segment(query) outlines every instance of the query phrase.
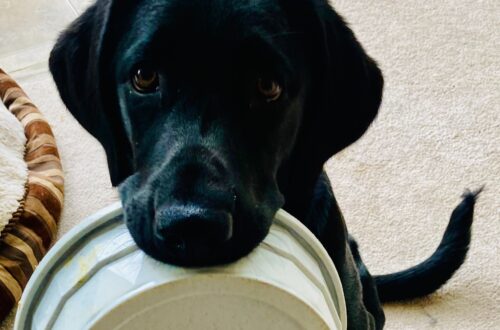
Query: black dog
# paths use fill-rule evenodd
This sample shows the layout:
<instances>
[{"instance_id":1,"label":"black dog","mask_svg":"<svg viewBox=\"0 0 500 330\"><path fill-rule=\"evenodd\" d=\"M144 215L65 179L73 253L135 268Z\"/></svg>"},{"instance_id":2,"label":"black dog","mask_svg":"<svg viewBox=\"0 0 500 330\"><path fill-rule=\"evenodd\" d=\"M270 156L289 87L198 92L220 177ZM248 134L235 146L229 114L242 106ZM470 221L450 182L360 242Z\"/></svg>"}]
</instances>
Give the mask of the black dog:
<instances>
[{"instance_id":1,"label":"black dog","mask_svg":"<svg viewBox=\"0 0 500 330\"><path fill-rule=\"evenodd\" d=\"M411 269L395 274L371 277L361 260L355 242L348 237L344 221L323 169L326 160L361 137L376 116L382 98L383 78L375 62L367 56L351 31L325 0L97 0L60 38L51 55L50 67L64 102L81 124L102 143L106 151L113 184L119 187L125 210L125 220L137 244L147 253L160 260L184 266L202 266L231 262L249 253L267 234L275 212L282 207L299 219L319 238L329 252L341 276L348 307L349 329L383 328L384 316L380 302L421 296L433 292L448 280L464 260L469 244L475 194L469 193L455 211L439 248L429 259Z\"/></svg>"}]
</instances>

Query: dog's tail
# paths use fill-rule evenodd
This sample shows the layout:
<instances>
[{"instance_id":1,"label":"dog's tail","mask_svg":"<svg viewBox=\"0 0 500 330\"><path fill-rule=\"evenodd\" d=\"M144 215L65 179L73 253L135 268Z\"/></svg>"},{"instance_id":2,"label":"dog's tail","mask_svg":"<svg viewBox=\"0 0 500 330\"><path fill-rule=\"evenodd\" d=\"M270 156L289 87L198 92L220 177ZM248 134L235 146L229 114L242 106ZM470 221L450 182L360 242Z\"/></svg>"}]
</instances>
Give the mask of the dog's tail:
<instances>
[{"instance_id":1,"label":"dog's tail","mask_svg":"<svg viewBox=\"0 0 500 330\"><path fill-rule=\"evenodd\" d=\"M440 244L433 254L427 259L419 264L406 270L391 274L376 276L374 277L381 302L386 302L410 299L424 296L435 291L447 282L464 261L469 248L473 218L474 205L477 197L482 190L482 188L474 192L468 191L463 195L463 200L454 210Z\"/></svg>"}]
</instances>

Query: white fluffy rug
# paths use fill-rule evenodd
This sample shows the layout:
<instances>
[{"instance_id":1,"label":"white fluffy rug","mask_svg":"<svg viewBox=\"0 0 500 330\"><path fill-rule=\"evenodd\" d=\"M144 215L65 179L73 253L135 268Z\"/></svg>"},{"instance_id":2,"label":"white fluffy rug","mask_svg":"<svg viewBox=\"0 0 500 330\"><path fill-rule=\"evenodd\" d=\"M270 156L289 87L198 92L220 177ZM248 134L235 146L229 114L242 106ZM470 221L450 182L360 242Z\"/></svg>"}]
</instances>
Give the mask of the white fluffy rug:
<instances>
[{"instance_id":1,"label":"white fluffy rug","mask_svg":"<svg viewBox=\"0 0 500 330\"><path fill-rule=\"evenodd\" d=\"M0 103L0 234L11 218L13 213L17 211L20 205L19 201L23 199L25 192L25 185L28 173L27 166L24 160L24 155L26 139L23 127L19 121Z\"/></svg>"}]
</instances>

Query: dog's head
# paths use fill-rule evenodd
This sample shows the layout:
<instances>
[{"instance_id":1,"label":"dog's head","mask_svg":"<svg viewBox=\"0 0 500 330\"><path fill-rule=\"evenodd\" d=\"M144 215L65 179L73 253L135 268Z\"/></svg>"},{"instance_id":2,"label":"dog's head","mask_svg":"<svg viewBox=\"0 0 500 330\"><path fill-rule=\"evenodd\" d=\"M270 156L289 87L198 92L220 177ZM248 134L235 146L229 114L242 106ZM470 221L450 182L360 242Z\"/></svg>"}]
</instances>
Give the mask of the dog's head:
<instances>
[{"instance_id":1,"label":"dog's head","mask_svg":"<svg viewBox=\"0 0 500 330\"><path fill-rule=\"evenodd\" d=\"M360 137L375 117L381 100L382 77L374 62L367 56L343 21L324 0L135 0L97 0L60 38L51 54L50 68L65 104L81 124L102 143L106 152L113 185L119 185L127 225L137 244L147 253L160 260L187 266L207 265L230 262L250 252L267 234L275 213L285 202L278 178L281 169L294 167L290 160L319 164Z\"/></svg>"}]
</instances>

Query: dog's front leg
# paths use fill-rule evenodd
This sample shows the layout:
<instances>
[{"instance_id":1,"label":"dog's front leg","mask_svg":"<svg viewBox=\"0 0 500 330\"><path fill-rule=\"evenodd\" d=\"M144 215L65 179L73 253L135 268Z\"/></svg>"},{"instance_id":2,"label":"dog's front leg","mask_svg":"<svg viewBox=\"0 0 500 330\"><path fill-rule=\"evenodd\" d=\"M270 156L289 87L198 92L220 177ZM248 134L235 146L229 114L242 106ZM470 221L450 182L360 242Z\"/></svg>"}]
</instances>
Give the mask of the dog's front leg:
<instances>
[{"instance_id":1,"label":"dog's front leg","mask_svg":"<svg viewBox=\"0 0 500 330\"><path fill-rule=\"evenodd\" d=\"M356 249L354 257L349 244L347 228L342 214L332 191L327 177L324 173L317 184L323 187L317 187L316 192L321 191L321 194L315 194L316 203L313 202L308 218L308 224L328 252L336 267L341 279L347 306L348 324L348 329L364 330L369 329L382 329L385 321L384 313L380 304L375 286L371 276L362 262ZM358 265L361 270L361 277Z\"/></svg>"},{"instance_id":2,"label":"dog's front leg","mask_svg":"<svg viewBox=\"0 0 500 330\"><path fill-rule=\"evenodd\" d=\"M331 212L324 230L319 236L321 242L328 252L334 263L341 279L347 306L348 324L348 329L358 330L373 329L378 329L377 323L374 317L367 309L364 303L363 288L357 267L349 246L347 243L347 233L344 221L341 217L334 216L335 212Z\"/></svg>"}]
</instances>

